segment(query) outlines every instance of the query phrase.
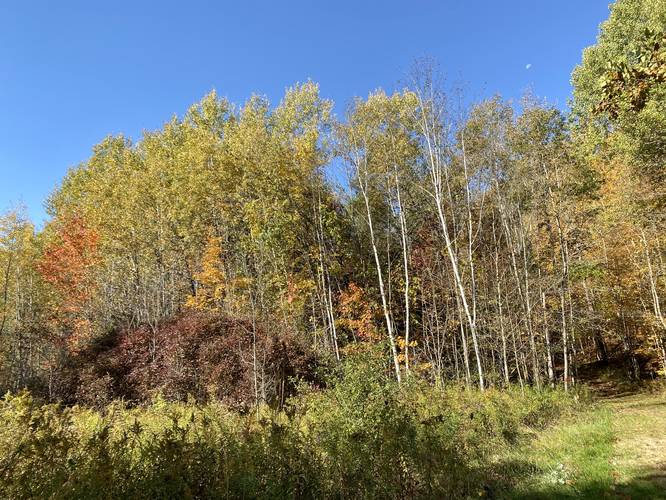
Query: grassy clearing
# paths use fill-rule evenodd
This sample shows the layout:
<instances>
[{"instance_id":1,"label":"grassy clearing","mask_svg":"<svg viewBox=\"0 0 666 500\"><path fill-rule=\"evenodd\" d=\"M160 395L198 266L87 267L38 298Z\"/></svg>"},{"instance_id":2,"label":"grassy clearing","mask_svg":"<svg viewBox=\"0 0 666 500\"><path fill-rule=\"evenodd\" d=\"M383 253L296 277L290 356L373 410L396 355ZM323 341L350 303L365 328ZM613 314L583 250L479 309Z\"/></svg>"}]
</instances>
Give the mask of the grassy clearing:
<instances>
[{"instance_id":1,"label":"grassy clearing","mask_svg":"<svg viewBox=\"0 0 666 500\"><path fill-rule=\"evenodd\" d=\"M533 441L524 444L511 451L505 461L507 468L504 474L515 482L508 498L599 498L599 493L612 490L613 480L610 460L613 452L614 434L612 429L610 412L604 408L598 408L565 420L535 437Z\"/></svg>"},{"instance_id":2,"label":"grassy clearing","mask_svg":"<svg viewBox=\"0 0 666 500\"><path fill-rule=\"evenodd\" d=\"M598 402L592 409L572 417L565 418L558 424L511 451L499 464L504 467L502 475L511 483L504 491L503 498L545 498L633 498L666 499L666 393L656 394L641 393L634 395L608 399Z\"/></svg>"},{"instance_id":3,"label":"grassy clearing","mask_svg":"<svg viewBox=\"0 0 666 500\"><path fill-rule=\"evenodd\" d=\"M616 468L616 479L619 491L635 498L666 498L666 392L659 394L630 396L606 403L614 417L614 426L617 437L613 462Z\"/></svg>"}]
</instances>

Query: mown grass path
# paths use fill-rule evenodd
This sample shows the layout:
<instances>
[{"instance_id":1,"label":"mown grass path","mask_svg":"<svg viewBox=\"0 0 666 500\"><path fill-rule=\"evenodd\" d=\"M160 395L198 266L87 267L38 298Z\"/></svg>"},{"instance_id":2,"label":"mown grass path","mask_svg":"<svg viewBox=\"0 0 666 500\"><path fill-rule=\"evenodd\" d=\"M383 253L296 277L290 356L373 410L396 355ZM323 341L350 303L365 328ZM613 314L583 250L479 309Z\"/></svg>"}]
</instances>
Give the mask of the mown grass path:
<instances>
[{"instance_id":1,"label":"mown grass path","mask_svg":"<svg viewBox=\"0 0 666 500\"><path fill-rule=\"evenodd\" d=\"M594 391L598 395L593 409L566 419L538 435L515 451L507 461L521 477L517 479L508 494L501 497L511 498L548 499L555 498L666 499L666 392L656 394L609 391Z\"/></svg>"},{"instance_id":2,"label":"mown grass path","mask_svg":"<svg viewBox=\"0 0 666 500\"><path fill-rule=\"evenodd\" d=\"M632 395L610 398L601 403L611 411L613 429L615 436L614 452L611 461L614 471L614 479L619 491L631 494L632 490L641 493L650 493L666 499L666 395L656 395L636 394Z\"/></svg>"}]
</instances>

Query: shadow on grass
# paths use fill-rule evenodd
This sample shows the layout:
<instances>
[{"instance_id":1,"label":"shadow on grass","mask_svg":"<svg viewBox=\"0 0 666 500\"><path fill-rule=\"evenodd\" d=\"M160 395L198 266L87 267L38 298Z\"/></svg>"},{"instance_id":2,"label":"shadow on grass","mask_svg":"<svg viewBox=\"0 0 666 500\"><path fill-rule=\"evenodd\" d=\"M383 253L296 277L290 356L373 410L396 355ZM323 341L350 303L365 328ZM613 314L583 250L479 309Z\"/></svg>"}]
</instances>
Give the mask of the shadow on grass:
<instances>
[{"instance_id":1,"label":"shadow on grass","mask_svg":"<svg viewBox=\"0 0 666 500\"><path fill-rule=\"evenodd\" d=\"M505 496L498 498L542 500L551 499L652 499L666 499L666 491L653 483L637 479L628 483L609 486L607 483L592 482L588 483L578 483L569 486L555 485L550 486L544 485L518 492L510 492Z\"/></svg>"},{"instance_id":2,"label":"shadow on grass","mask_svg":"<svg viewBox=\"0 0 666 500\"><path fill-rule=\"evenodd\" d=\"M662 406L666 406L666 401L662 401L660 402L643 402L639 403L629 404L624 407L627 409L652 409L657 408Z\"/></svg>"},{"instance_id":3,"label":"shadow on grass","mask_svg":"<svg viewBox=\"0 0 666 500\"><path fill-rule=\"evenodd\" d=\"M486 489L486 498L525 500L576 499L630 499L634 500L643 499L666 500L666 476L659 471L647 471L627 482L615 484L610 476L605 480L597 480L581 478L574 478L568 479L549 473L528 460L520 460L512 459L498 464L494 469L493 474L496 478L491 488Z\"/></svg>"}]
</instances>

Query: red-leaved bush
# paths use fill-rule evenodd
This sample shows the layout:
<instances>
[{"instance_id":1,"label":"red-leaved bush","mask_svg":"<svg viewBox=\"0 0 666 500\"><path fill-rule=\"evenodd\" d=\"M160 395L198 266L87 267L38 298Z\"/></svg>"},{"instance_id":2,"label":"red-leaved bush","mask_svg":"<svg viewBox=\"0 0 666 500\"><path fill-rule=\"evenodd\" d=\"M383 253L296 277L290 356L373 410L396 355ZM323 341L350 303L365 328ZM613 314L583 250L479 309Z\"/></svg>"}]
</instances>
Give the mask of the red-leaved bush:
<instances>
[{"instance_id":1,"label":"red-leaved bush","mask_svg":"<svg viewBox=\"0 0 666 500\"><path fill-rule=\"evenodd\" d=\"M297 378L315 383L316 358L313 352L290 335L270 336L260 327L252 328L251 322L203 312L190 311L155 328L146 326L113 334L77 356L73 363L70 383L72 387L67 399L77 403L100 406L115 398L137 403L145 402L159 394L170 400L184 400L189 396L201 401L216 399L240 409L246 408L259 401L280 405L294 391Z\"/></svg>"}]
</instances>

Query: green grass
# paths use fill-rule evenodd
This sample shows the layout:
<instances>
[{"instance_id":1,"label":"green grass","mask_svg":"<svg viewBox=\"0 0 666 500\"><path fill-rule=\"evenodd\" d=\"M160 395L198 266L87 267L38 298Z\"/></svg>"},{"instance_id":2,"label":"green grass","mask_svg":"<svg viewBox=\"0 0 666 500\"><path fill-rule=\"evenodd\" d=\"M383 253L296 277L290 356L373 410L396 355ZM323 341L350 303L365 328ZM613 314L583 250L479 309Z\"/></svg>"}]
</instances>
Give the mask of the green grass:
<instances>
[{"instance_id":1,"label":"green grass","mask_svg":"<svg viewBox=\"0 0 666 500\"><path fill-rule=\"evenodd\" d=\"M611 459L613 451L614 433L612 429L610 412L602 407L565 420L555 427L546 430L530 442L522 445L511 451L505 460L506 470L503 474L508 474L515 483L507 498L603 498L602 492L612 491L613 483Z\"/></svg>"},{"instance_id":2,"label":"green grass","mask_svg":"<svg viewBox=\"0 0 666 500\"><path fill-rule=\"evenodd\" d=\"M578 498L597 499L601 498L666 499L666 476L663 468L666 463L666 400L663 395L641 394L598 403L588 411L569 417L512 450L499 461L499 470L504 482L502 498L527 499Z\"/></svg>"}]
</instances>

